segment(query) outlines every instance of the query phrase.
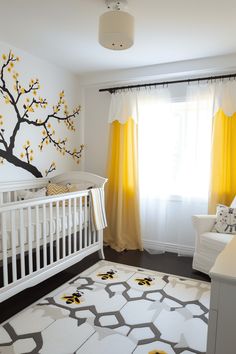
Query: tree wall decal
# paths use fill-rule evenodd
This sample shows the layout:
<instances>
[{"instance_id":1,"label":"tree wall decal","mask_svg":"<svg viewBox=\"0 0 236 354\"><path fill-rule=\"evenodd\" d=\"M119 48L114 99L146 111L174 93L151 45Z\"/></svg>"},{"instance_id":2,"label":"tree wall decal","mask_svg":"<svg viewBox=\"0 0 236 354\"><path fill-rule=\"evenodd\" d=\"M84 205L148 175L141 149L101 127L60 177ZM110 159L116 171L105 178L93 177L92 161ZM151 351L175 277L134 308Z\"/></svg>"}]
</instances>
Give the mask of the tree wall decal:
<instances>
[{"instance_id":1,"label":"tree wall decal","mask_svg":"<svg viewBox=\"0 0 236 354\"><path fill-rule=\"evenodd\" d=\"M31 79L27 87L23 87L19 81L19 73L14 70L16 62L20 60L10 51L8 55L2 54L3 63L0 72L0 97L6 105L10 105L14 111L15 122L10 133L10 138L5 138L5 118L0 114L0 164L4 163L4 160L26 170L36 177L43 177L42 172L33 164L34 158L34 151L31 145L31 141L27 139L21 152L18 157L15 151L16 138L21 131L24 125L28 125L41 130L42 136L41 140L37 146L41 152L47 145L52 144L61 155L67 155L74 159L79 164L84 145L80 145L79 149L74 148L73 150L69 149L67 145L67 138L57 138L55 130L53 127L53 122L64 123L67 130L75 132L75 121L78 117L81 109L80 105L70 113L65 99L64 91L59 92L59 98L56 105L52 107L52 111L43 118L42 117L41 109L45 109L49 106L47 99L40 97L39 94L40 84L38 79ZM51 172L56 170L56 165L53 160L48 168L44 171L46 176ZM12 75L13 83L13 87L7 83L6 75ZM37 110L40 110L40 118L36 118Z\"/></svg>"}]
</instances>

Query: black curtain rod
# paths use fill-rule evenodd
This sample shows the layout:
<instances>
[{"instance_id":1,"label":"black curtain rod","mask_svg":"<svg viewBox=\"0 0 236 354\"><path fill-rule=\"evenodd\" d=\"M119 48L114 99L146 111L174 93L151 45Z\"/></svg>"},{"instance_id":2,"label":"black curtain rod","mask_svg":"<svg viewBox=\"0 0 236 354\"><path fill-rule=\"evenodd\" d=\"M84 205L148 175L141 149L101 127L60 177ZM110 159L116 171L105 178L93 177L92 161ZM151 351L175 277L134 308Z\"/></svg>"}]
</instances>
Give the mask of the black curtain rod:
<instances>
[{"instance_id":1,"label":"black curtain rod","mask_svg":"<svg viewBox=\"0 0 236 354\"><path fill-rule=\"evenodd\" d=\"M198 78L186 79L172 81L168 81L153 83L138 84L134 85L124 86L119 87L107 88L99 89L99 92L110 92L111 94L119 90L125 90L137 88L147 87L158 86L163 85L163 86L172 84L185 83L195 82L206 81L218 80L219 79L234 78L236 77L236 73L232 74L222 75L217 76L203 77Z\"/></svg>"}]
</instances>

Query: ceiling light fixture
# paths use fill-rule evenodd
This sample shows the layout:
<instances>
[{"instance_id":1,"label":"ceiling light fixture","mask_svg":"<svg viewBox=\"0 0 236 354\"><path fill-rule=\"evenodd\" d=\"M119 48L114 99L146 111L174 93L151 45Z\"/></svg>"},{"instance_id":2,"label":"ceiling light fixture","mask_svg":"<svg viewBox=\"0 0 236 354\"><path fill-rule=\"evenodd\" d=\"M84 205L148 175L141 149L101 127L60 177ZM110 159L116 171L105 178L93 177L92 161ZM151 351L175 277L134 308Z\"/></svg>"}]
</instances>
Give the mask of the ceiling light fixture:
<instances>
[{"instance_id":1,"label":"ceiling light fixture","mask_svg":"<svg viewBox=\"0 0 236 354\"><path fill-rule=\"evenodd\" d=\"M134 41L134 17L130 14L124 10L127 6L127 0L105 0L105 3L108 9L108 11L101 15L99 21L99 43L104 47L113 50L124 50L129 48L133 45Z\"/></svg>"}]
</instances>

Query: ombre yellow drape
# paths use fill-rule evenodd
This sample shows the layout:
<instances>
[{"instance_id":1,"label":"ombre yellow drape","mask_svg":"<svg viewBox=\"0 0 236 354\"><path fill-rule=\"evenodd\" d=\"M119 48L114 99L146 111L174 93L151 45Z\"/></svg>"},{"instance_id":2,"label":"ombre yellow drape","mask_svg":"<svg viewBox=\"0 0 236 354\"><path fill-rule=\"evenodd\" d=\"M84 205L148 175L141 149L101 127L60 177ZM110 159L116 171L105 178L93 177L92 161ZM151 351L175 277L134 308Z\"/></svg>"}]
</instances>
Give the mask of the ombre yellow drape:
<instances>
[{"instance_id":1,"label":"ombre yellow drape","mask_svg":"<svg viewBox=\"0 0 236 354\"><path fill-rule=\"evenodd\" d=\"M104 235L105 242L117 251L142 249L141 235L140 230L139 200L138 189L138 158L137 135L137 125L131 117L123 124L117 121L112 121L110 129L110 139L108 163L108 180L106 192L106 210L108 225Z\"/></svg>"},{"instance_id":2,"label":"ombre yellow drape","mask_svg":"<svg viewBox=\"0 0 236 354\"><path fill-rule=\"evenodd\" d=\"M236 194L236 112L231 116L227 116L221 108L214 117L213 124L212 158L211 179L209 201L209 213L215 214L216 209L216 205L220 203L221 204L230 205Z\"/></svg>"}]
</instances>

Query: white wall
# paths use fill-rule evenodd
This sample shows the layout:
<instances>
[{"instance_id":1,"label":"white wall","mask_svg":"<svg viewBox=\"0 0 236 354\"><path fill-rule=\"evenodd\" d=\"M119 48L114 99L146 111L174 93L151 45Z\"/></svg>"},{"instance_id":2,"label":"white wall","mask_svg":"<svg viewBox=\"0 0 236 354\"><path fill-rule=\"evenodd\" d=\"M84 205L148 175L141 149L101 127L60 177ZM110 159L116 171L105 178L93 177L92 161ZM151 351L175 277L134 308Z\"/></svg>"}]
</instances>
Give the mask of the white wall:
<instances>
[{"instance_id":1,"label":"white wall","mask_svg":"<svg viewBox=\"0 0 236 354\"><path fill-rule=\"evenodd\" d=\"M207 76L216 74L232 72L236 71L236 55L223 56L193 60L149 66L145 67L96 73L92 73L80 78L80 83L84 86L85 112L85 142L86 146L85 159L85 169L94 173L100 174L105 176L106 172L106 165L109 125L107 124L110 99L110 94L107 92L99 93L99 88L110 87L147 82L171 80L183 78ZM178 97L185 94L185 90L183 85L172 85L173 94L178 100Z\"/></svg>"},{"instance_id":2,"label":"white wall","mask_svg":"<svg viewBox=\"0 0 236 354\"><path fill-rule=\"evenodd\" d=\"M109 134L108 115L110 100L110 93L99 93L99 86L95 87L87 88L84 93L85 97L85 170L102 176L106 176L106 169L107 151Z\"/></svg>"},{"instance_id":3,"label":"white wall","mask_svg":"<svg viewBox=\"0 0 236 354\"><path fill-rule=\"evenodd\" d=\"M52 119L50 121L55 131L55 137L62 139L67 136L68 141L67 145L69 149L78 148L83 141L83 118L84 114L83 93L80 87L78 78L71 73L33 56L21 50L0 42L0 66L3 64L2 54L8 55L10 48L14 54L20 58L20 61L16 63L12 70L16 70L19 74L19 81L22 87L28 87L29 81L34 78L38 78L40 82L40 89L38 92L41 98L46 98L49 104L46 109L39 109L30 114L30 119L42 119L52 112L52 106L57 104L59 92L65 90L65 98L68 104L69 111L80 104L82 105L82 111L80 117L75 120L76 132L68 131L64 123L58 124L58 122ZM31 146L34 152L33 155L34 159L32 162L45 176L45 171L50 165L53 160L56 164L56 171L48 176L66 171L75 170L83 166L83 162L79 166L69 155L62 156L55 148L52 144L48 144L41 153L38 146L42 138L42 128L35 127L27 124L22 124L19 133L17 134L14 155L18 156L24 151L23 146L27 140L30 140ZM4 163L0 165L0 181L35 178L31 173L4 160ZM4 129L4 134L7 141L9 139L16 122L16 116L10 104L6 105L4 99L0 95L0 113L3 117L3 124L0 128ZM12 73L7 72L6 77L6 82L15 96L17 94L13 90L14 82L12 78ZM26 95L19 103L20 110L23 111L23 107ZM33 97L31 93L29 98Z\"/></svg>"},{"instance_id":4,"label":"white wall","mask_svg":"<svg viewBox=\"0 0 236 354\"><path fill-rule=\"evenodd\" d=\"M119 70L100 72L96 72L80 76L80 83L84 85L105 85L109 87L113 87L113 85L117 85L129 83L134 83L142 81L146 82L150 82L154 80L162 80L168 79L168 80L186 77L188 78L192 76L202 76L221 73L234 72L236 71L236 53L228 55L189 60L155 65Z\"/></svg>"}]
</instances>

